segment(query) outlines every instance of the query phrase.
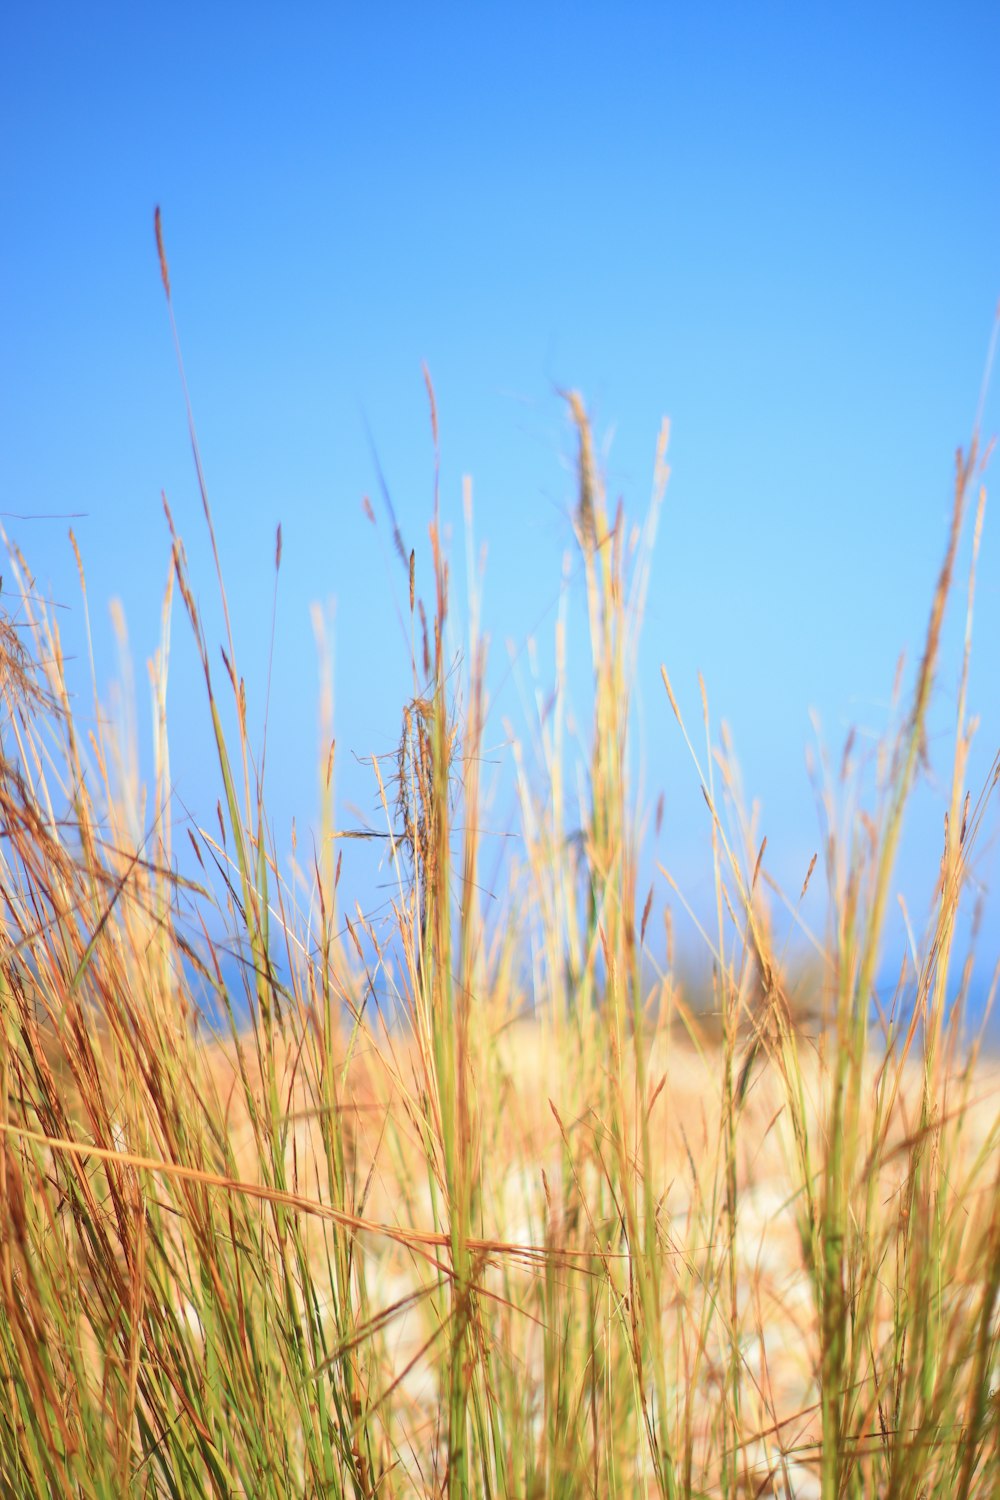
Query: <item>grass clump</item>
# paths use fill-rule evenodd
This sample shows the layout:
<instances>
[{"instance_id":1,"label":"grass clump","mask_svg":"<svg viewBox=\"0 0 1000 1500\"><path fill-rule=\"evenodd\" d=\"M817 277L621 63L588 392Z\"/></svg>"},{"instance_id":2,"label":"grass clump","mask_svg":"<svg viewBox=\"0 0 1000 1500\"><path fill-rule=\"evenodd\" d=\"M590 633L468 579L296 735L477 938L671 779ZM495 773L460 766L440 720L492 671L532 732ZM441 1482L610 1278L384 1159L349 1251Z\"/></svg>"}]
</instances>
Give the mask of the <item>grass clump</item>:
<instances>
[{"instance_id":1,"label":"grass clump","mask_svg":"<svg viewBox=\"0 0 1000 1500\"><path fill-rule=\"evenodd\" d=\"M0 950L0 1483L11 1496L698 1496L947 1497L995 1494L1000 1480L996 1413L1000 1208L995 1066L963 1042L961 994L948 1013L957 915L997 770L973 806L968 795L967 630L941 867L912 1007L882 1015L874 1006L900 831L921 758L945 615L971 502L974 572L984 506L976 441L957 465L952 520L912 700L880 762L878 805L835 834L848 783L829 788L823 861L831 916L815 973L785 973L772 941L764 850L741 806L730 747L715 744L704 688L705 762L689 740L706 813L716 898L710 953L714 1032L658 957L660 913L639 890L640 822L629 785L630 694L656 519L667 476L665 429L657 453L653 504L640 527L608 510L582 401L567 397L580 448L576 527L591 643L593 724L570 805L563 621L557 628L557 680L537 726L538 762L515 746L523 835L499 918L483 912L481 772L489 674L475 607L461 656L449 652L449 576L437 503L430 535L431 602L421 602L409 554L413 683L396 754L374 764L395 891L388 924L346 908L328 761L320 846L304 914L269 844L262 757L254 757L234 640L227 635L220 687L177 533L153 687L157 731L148 793L102 721L86 736L67 692L60 636L16 553L20 614L1 622ZM217 825L192 832L198 879L182 877L173 845L166 701L170 617L176 592L198 647L223 790ZM241 991L224 955L240 954ZM666 670L664 688L688 737Z\"/></svg>"}]
</instances>

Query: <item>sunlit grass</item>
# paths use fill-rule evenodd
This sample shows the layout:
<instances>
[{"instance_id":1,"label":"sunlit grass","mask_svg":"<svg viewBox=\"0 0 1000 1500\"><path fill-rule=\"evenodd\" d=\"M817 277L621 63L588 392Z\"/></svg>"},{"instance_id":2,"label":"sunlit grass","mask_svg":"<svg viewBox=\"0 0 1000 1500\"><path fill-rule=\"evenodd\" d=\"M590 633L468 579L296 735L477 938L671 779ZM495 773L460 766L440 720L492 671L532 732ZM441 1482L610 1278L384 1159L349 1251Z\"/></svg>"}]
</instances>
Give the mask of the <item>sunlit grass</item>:
<instances>
[{"instance_id":1,"label":"sunlit grass","mask_svg":"<svg viewBox=\"0 0 1000 1500\"><path fill-rule=\"evenodd\" d=\"M877 800L843 827L851 771L829 781L815 882L826 881L830 917L815 967L789 975L774 950L765 853L740 803L738 771L708 712L697 733L683 723L667 671L662 683L692 753L690 796L704 800L715 915L704 937L708 1026L663 955L663 902L638 888L642 819L629 784L630 696L658 510L667 481L665 428L656 454L653 501L639 524L608 510L581 398L566 397L579 445L577 531L592 669L592 726L578 762L567 722L564 621L557 626L555 674L529 741L512 746L522 820L509 886L486 913L481 772L490 676L474 598L461 652L449 652L449 569L436 505L427 557L409 557L413 684L396 753L373 766L393 887L391 920L369 922L349 898L352 844L335 822L332 751L322 764L322 822L305 898L285 880L269 837L262 756L251 742L235 640L210 649L178 535L152 686L156 733L149 789L105 720L88 727L69 699L58 632L17 553L10 564L24 603L0 628L3 671L0 1016L0 1480L11 1496L825 1496L973 1496L1000 1489L997 1411L1000 1197L996 1068L965 1042L951 954L970 861L997 778L968 796L967 630L939 878L910 1010L879 1019L874 1003L901 828L919 766L961 536L973 529L967 617L984 506L977 436L957 466L952 520L917 679L879 762ZM172 814L166 695L171 616L178 601L197 645L223 797L179 865ZM220 591L223 573L202 488Z\"/></svg>"}]
</instances>

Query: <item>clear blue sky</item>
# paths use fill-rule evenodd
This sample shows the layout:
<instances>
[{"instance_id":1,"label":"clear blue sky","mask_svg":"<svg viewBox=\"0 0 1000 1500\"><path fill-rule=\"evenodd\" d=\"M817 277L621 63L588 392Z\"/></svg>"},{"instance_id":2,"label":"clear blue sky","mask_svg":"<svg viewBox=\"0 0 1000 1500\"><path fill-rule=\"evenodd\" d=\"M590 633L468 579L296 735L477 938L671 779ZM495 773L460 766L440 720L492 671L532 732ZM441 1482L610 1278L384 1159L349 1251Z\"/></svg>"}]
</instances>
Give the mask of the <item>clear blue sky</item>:
<instances>
[{"instance_id":1,"label":"clear blue sky","mask_svg":"<svg viewBox=\"0 0 1000 1500\"><path fill-rule=\"evenodd\" d=\"M336 712L343 798L371 811L370 779L348 757L391 748L408 679L397 612L406 584L362 514L362 495L378 493L364 422L370 423L406 541L425 553L433 464L420 363L433 373L442 423L444 512L461 530L460 476L474 477L477 533L489 546L485 615L497 681L506 669L505 639L549 641L573 502L572 437L556 386L583 390L607 455L608 484L639 512L648 497L659 417L672 418L672 477L660 530L640 672L645 786L667 793L663 856L699 902L707 875L705 812L658 679L665 660L685 711L698 719L697 670L734 734L748 789L762 799L773 870L796 889L820 834L803 760L814 708L835 755L849 726L882 727L899 650L915 665L945 534L955 448L969 432L1000 284L1000 9L982 5L273 6L16 6L6 16L0 53L1 509L24 513L72 512L85 558L102 684L117 671L106 602L124 600L140 685L156 641L169 546L159 496L165 489L185 535L201 597L211 598L211 576L152 233L154 205L162 206L179 326L254 722L260 724L276 522L285 532L270 736L271 808L278 831L315 813L316 681L309 603L336 599ZM1000 553L986 513L971 700L982 716L974 772L981 779L1000 739ZM178 795L206 822L218 790L207 766L200 689L179 611L170 704ZM7 522L58 600L67 650L85 654L75 574L63 521ZM918 896L936 867L941 800L931 787L910 828L903 877ZM953 649L935 700L935 728L950 729L958 657ZM498 747L518 697L508 682L487 736ZM982 956L997 953L996 902ZM984 425L995 431L1000 404L993 390Z\"/></svg>"}]
</instances>

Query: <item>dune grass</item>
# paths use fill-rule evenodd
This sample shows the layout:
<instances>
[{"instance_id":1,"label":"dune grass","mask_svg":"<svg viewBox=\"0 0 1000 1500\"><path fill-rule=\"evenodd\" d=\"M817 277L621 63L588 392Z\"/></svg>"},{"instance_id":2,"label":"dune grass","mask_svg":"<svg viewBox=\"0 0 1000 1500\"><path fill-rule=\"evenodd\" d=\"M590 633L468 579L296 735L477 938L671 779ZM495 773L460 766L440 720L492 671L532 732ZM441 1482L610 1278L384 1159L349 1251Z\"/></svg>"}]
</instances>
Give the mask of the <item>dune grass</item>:
<instances>
[{"instance_id":1,"label":"dune grass","mask_svg":"<svg viewBox=\"0 0 1000 1500\"><path fill-rule=\"evenodd\" d=\"M912 698L879 762L879 802L844 825L848 780L831 779L819 871L830 901L823 955L809 974L785 974L772 945L764 853L739 805L737 771L704 710L705 754L692 747L691 795L704 798L717 913L706 943L714 1031L692 1007L663 950L663 897L638 891L642 820L629 784L630 689L667 453L661 434L652 505L638 526L608 510L582 401L568 395L580 449L576 528L589 625L594 717L575 792L559 625L557 677L529 744L513 747L523 823L508 890L485 912L481 769L489 674L475 609L458 659L448 651L449 577L437 507L430 532L430 599L421 600L410 555L413 688L395 755L375 764L394 891L391 922L370 923L345 895L352 845L335 824L332 751L324 761L320 855L296 886L284 876L269 840L262 757L252 745L235 641L210 648L172 521L173 573L151 685L157 727L153 781L144 792L104 719L86 727L68 696L59 633L16 552L10 562L24 601L0 626L3 671L0 1024L0 1483L11 1496L737 1496L966 1497L1000 1490L997 1395L1000 1216L997 1072L964 1037L952 949L970 861L997 778L968 799L967 631L941 866L911 1011L883 1014L874 1003L901 828L917 773L963 527L974 529L973 571L985 504L977 439L957 465L951 526ZM199 877L183 878L174 846L166 706L170 621L177 602L198 645L223 792L218 818L190 833ZM662 683L687 738L666 670Z\"/></svg>"}]
</instances>

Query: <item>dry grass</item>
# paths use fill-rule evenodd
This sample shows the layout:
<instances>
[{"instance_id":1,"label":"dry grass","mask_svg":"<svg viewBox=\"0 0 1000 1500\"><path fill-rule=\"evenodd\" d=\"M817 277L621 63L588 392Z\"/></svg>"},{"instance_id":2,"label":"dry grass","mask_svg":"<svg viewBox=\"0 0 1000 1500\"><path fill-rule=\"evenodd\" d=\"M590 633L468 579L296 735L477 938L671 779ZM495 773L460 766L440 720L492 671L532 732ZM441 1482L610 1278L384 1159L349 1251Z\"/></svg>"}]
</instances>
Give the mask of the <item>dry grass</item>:
<instances>
[{"instance_id":1,"label":"dry grass","mask_svg":"<svg viewBox=\"0 0 1000 1500\"><path fill-rule=\"evenodd\" d=\"M738 805L736 772L724 743L694 772L715 879L710 1036L671 970L654 969L662 915L637 890L639 816L629 794L629 695L667 449L661 437L652 507L640 527L608 513L582 402L568 400L580 442L578 534L593 666L593 726L578 767L585 807L570 809L572 759L561 671L537 730L538 756L516 745L523 848L498 919L483 916L479 766L489 678L475 614L459 663L445 649L449 583L436 512L430 538L433 596L426 605L410 585L414 681L398 755L377 767L396 894L388 927L351 914L341 890L330 759L321 846L306 913L294 902L267 841L263 778L250 741L235 643L227 637L220 689L178 538L153 686L158 728L149 790L105 724L88 735L70 710L58 634L15 554L23 608L1 624L0 1277L0 1483L13 1496L681 1496L966 1497L1000 1489L996 1410L1000 1218L997 1068L962 1046L960 1006L945 1025L956 920L995 779L967 801L966 647L939 885L917 969L912 1021L874 1021L873 999L900 830L923 750L927 714L970 496L974 567L983 510L976 442L957 468L953 519L913 696L880 760L878 796L843 834L844 782L829 787L824 868L830 911L825 951L813 977L784 974L771 943L765 860ZM165 686L174 591L198 643L223 792L222 821L194 836L199 879L182 879L173 843ZM219 931L243 961L239 994L227 983ZM207 995L222 1022L216 1037L198 1013ZM390 1025L371 1000L377 988L402 1018Z\"/></svg>"}]
</instances>

